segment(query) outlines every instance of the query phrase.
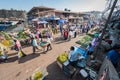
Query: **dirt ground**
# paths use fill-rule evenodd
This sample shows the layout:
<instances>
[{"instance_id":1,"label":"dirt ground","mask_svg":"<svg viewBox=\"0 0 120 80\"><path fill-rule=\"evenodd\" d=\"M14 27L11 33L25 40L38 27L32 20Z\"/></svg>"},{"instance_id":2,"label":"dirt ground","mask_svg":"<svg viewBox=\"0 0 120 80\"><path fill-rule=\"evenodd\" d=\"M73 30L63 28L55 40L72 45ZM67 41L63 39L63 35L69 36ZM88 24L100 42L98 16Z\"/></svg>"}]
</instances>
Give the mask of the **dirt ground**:
<instances>
[{"instance_id":1,"label":"dirt ground","mask_svg":"<svg viewBox=\"0 0 120 80\"><path fill-rule=\"evenodd\" d=\"M59 67L56 62L57 57L62 53L69 50L70 46L77 45L74 43L82 37L83 36L77 36L77 37L72 39L71 41L67 42L60 43L56 44L52 44L52 48L54 48L46 53L41 53L39 50L36 54L32 54L32 46L23 48L23 50L27 55L27 56L21 59L19 63L18 62L17 54L16 51L10 51L13 53L9 53L10 55L7 63L0 63L0 80L26 80L31 74L32 76L33 71L37 68L40 67L43 69L41 70L46 70L46 76L47 80L69 80L69 77L63 73L61 69ZM57 36L59 36L58 34Z\"/></svg>"}]
</instances>

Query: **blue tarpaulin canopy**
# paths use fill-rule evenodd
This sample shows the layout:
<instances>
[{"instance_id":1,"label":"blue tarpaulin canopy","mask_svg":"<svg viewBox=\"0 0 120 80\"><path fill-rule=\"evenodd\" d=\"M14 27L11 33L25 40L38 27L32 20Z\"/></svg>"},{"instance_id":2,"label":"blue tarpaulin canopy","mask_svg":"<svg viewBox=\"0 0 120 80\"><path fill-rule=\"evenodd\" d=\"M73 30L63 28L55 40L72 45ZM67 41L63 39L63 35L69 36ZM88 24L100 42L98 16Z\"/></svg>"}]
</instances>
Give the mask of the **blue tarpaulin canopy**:
<instances>
[{"instance_id":1,"label":"blue tarpaulin canopy","mask_svg":"<svg viewBox=\"0 0 120 80\"><path fill-rule=\"evenodd\" d=\"M43 21L52 20L59 20L59 18L52 16L53 17L49 17L39 18L39 20L45 20Z\"/></svg>"}]
</instances>

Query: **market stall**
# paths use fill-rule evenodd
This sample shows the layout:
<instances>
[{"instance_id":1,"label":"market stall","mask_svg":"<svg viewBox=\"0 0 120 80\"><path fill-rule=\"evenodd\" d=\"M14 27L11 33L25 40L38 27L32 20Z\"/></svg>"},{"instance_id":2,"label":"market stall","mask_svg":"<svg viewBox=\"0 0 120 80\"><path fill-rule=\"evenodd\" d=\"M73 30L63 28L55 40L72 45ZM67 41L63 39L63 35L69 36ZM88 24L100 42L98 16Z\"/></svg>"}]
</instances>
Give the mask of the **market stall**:
<instances>
[{"instance_id":1,"label":"market stall","mask_svg":"<svg viewBox=\"0 0 120 80\"><path fill-rule=\"evenodd\" d=\"M59 57L58 55L57 62L58 66L62 69L65 74L71 77L73 77L73 76L77 70L77 68L73 67L70 63L68 58L68 54L69 53L66 52L62 53ZM76 64L80 67L85 67L86 63L85 62L86 57L87 59L86 51L81 48L80 48L76 46L73 46L76 48L76 52L80 53L81 55L81 57L79 57L80 61Z\"/></svg>"},{"instance_id":2,"label":"market stall","mask_svg":"<svg viewBox=\"0 0 120 80\"><path fill-rule=\"evenodd\" d=\"M119 76L118 75L118 74L110 61L106 58L105 58L99 71L99 73L97 79L98 80L120 80Z\"/></svg>"}]
</instances>

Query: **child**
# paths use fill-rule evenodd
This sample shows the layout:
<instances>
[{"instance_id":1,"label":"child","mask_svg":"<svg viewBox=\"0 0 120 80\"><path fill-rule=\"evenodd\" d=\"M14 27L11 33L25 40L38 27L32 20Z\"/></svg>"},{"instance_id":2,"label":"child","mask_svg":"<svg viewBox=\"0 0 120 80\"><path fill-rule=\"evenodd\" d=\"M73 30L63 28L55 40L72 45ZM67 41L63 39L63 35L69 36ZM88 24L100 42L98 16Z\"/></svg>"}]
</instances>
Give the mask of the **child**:
<instances>
[{"instance_id":1,"label":"child","mask_svg":"<svg viewBox=\"0 0 120 80\"><path fill-rule=\"evenodd\" d=\"M65 28L64 33L64 40L67 40L68 38L68 32Z\"/></svg>"}]
</instances>

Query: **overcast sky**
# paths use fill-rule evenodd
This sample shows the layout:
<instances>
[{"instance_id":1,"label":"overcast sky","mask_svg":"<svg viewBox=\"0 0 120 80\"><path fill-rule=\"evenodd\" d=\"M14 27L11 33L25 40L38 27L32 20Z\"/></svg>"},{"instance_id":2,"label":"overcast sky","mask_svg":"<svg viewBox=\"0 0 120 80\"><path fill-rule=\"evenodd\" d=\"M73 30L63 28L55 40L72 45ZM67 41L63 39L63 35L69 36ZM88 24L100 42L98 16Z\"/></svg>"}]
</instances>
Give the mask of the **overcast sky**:
<instances>
[{"instance_id":1,"label":"overcast sky","mask_svg":"<svg viewBox=\"0 0 120 80\"><path fill-rule=\"evenodd\" d=\"M28 11L34 6L42 6L40 5L45 6L55 8L59 10L64 10L64 8L67 8L71 10L72 11L82 12L85 11L94 11L92 10L103 11L105 8L106 0L0 0L0 9L11 9L11 8L20 10L24 10Z\"/></svg>"}]
</instances>

